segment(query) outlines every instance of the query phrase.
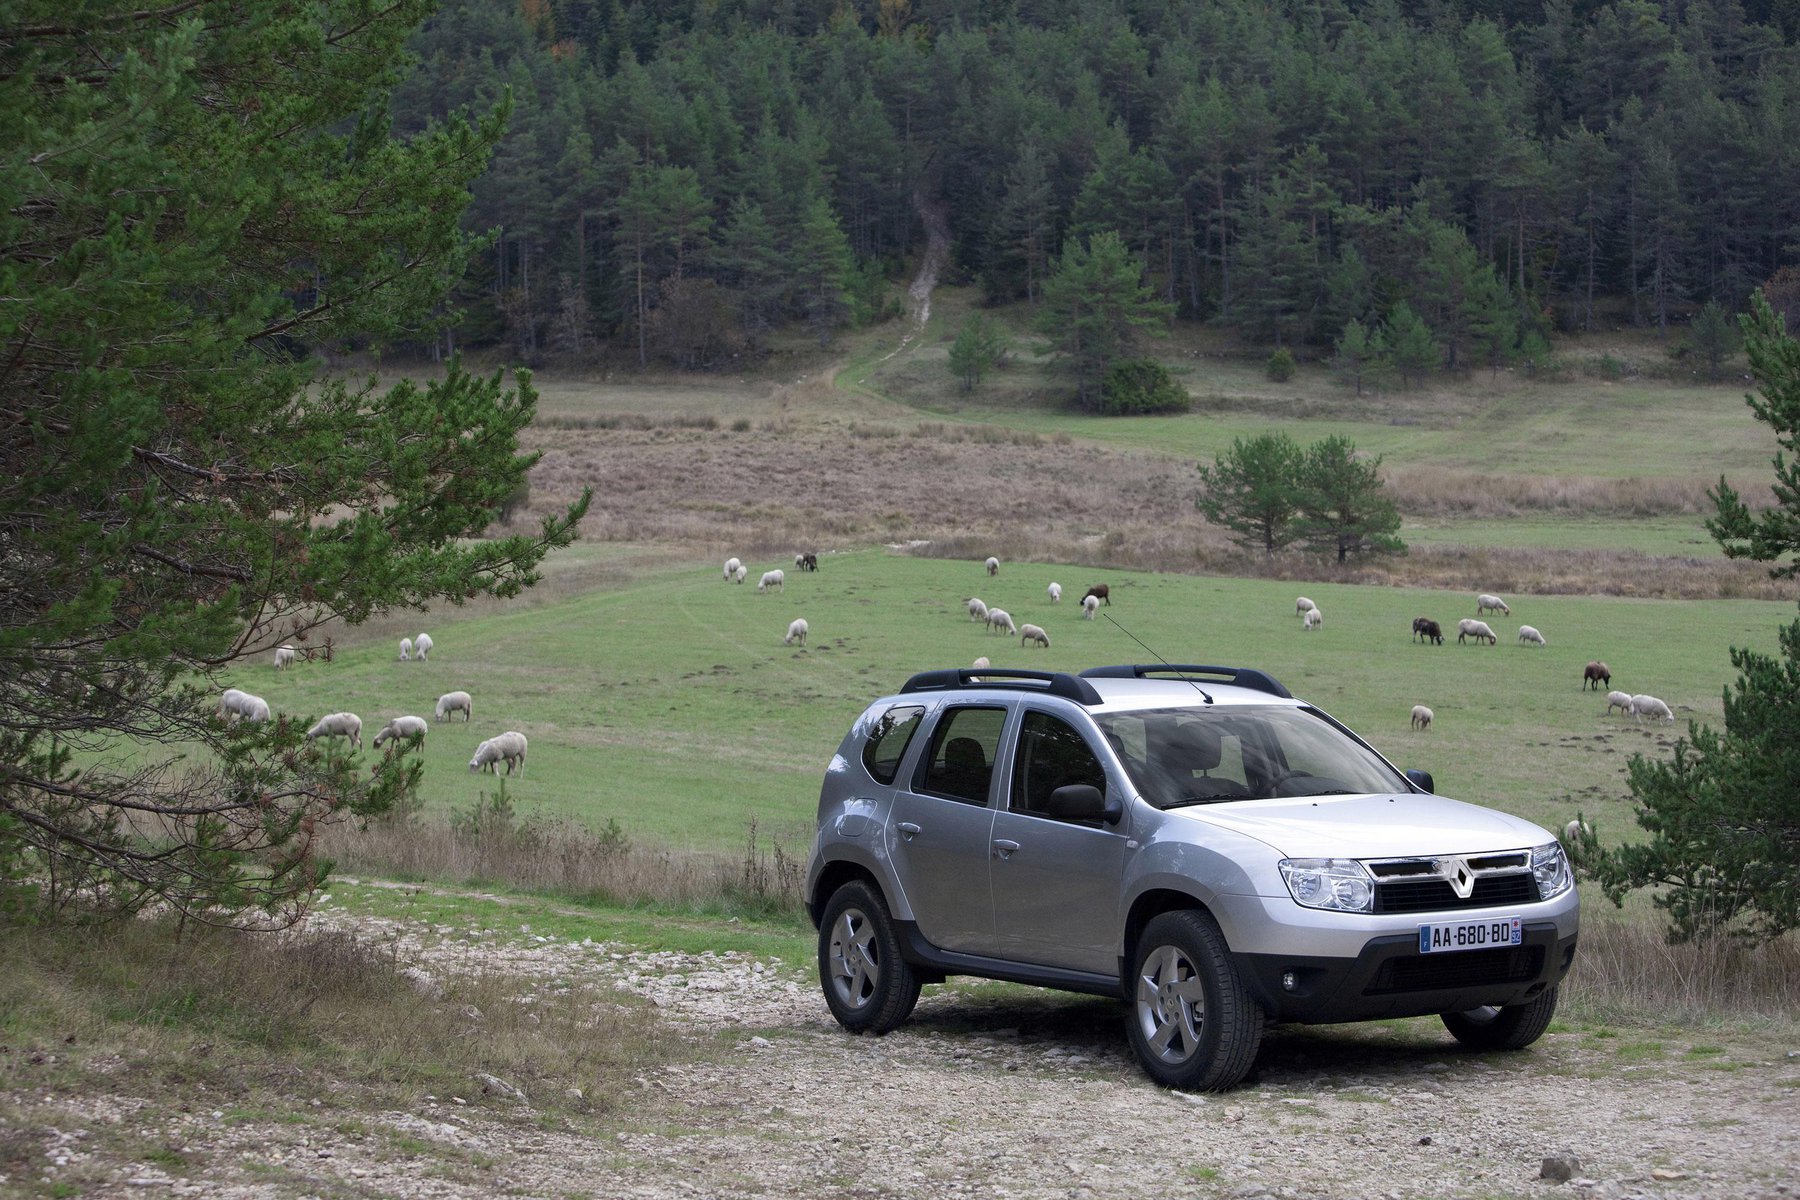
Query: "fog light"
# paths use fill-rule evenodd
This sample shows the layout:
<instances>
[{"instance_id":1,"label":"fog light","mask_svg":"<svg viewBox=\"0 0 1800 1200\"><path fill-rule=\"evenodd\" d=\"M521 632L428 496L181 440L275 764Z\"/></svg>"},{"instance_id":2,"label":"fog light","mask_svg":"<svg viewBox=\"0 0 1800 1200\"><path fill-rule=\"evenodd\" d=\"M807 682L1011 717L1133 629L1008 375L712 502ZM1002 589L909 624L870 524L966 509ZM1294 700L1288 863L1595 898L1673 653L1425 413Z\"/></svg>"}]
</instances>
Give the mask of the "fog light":
<instances>
[{"instance_id":1,"label":"fog light","mask_svg":"<svg viewBox=\"0 0 1800 1200\"><path fill-rule=\"evenodd\" d=\"M1295 990L1298 984L1297 974L1292 971L1287 971L1283 973L1281 981L1284 990L1291 991Z\"/></svg>"}]
</instances>

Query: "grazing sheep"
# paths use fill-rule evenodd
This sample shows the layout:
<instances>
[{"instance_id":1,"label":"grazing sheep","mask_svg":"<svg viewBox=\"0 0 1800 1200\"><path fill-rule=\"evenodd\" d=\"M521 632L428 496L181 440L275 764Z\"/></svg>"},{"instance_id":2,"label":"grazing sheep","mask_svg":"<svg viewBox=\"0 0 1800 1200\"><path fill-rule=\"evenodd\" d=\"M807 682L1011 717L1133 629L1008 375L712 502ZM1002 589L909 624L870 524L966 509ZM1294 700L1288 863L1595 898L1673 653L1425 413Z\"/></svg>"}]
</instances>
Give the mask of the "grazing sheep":
<instances>
[{"instance_id":1,"label":"grazing sheep","mask_svg":"<svg viewBox=\"0 0 1800 1200\"><path fill-rule=\"evenodd\" d=\"M1423 704L1412 706L1410 724L1411 728L1423 731L1428 730L1434 718L1433 710Z\"/></svg>"},{"instance_id":2,"label":"grazing sheep","mask_svg":"<svg viewBox=\"0 0 1800 1200\"><path fill-rule=\"evenodd\" d=\"M435 719L441 722L446 720L450 714L456 711L463 711L465 715L465 722L472 720L472 700L470 694L465 691L453 691L440 696L435 707Z\"/></svg>"},{"instance_id":3,"label":"grazing sheep","mask_svg":"<svg viewBox=\"0 0 1800 1200\"><path fill-rule=\"evenodd\" d=\"M1668 705L1660 699L1646 694L1636 694L1631 697L1630 706L1635 720L1641 721L1646 717L1653 719L1664 719L1673 724L1674 718Z\"/></svg>"},{"instance_id":4,"label":"grazing sheep","mask_svg":"<svg viewBox=\"0 0 1800 1200\"><path fill-rule=\"evenodd\" d=\"M987 573L990 577L997 575L999 567L999 561L997 557L991 556L985 560L985 568Z\"/></svg>"},{"instance_id":5,"label":"grazing sheep","mask_svg":"<svg viewBox=\"0 0 1800 1200\"><path fill-rule=\"evenodd\" d=\"M1583 822L1578 819L1569 821L1562 829L1562 840L1565 846L1572 843L1578 843L1591 833L1590 828Z\"/></svg>"},{"instance_id":6,"label":"grazing sheep","mask_svg":"<svg viewBox=\"0 0 1800 1200\"><path fill-rule=\"evenodd\" d=\"M1060 601L1062 593L1062 588L1059 582L1052 581L1048 584L1047 591L1050 602L1054 604Z\"/></svg>"},{"instance_id":7,"label":"grazing sheep","mask_svg":"<svg viewBox=\"0 0 1800 1200\"><path fill-rule=\"evenodd\" d=\"M1089 597L1094 597L1110 606L1110 588L1108 584L1091 585L1084 596L1084 600Z\"/></svg>"},{"instance_id":8,"label":"grazing sheep","mask_svg":"<svg viewBox=\"0 0 1800 1200\"><path fill-rule=\"evenodd\" d=\"M1497 636L1485 622L1471 618L1464 618L1459 621L1459 632L1458 641L1460 645L1468 638L1473 637L1478 643L1485 642L1492 645L1497 645Z\"/></svg>"},{"instance_id":9,"label":"grazing sheep","mask_svg":"<svg viewBox=\"0 0 1800 1200\"><path fill-rule=\"evenodd\" d=\"M1429 641L1439 645L1443 644L1443 636L1440 624L1434 620L1421 616L1414 619L1412 625L1413 637L1422 644Z\"/></svg>"},{"instance_id":10,"label":"grazing sheep","mask_svg":"<svg viewBox=\"0 0 1800 1200\"><path fill-rule=\"evenodd\" d=\"M741 560L734 556L725 560L723 568L723 579L727 582L732 582L742 566Z\"/></svg>"},{"instance_id":11,"label":"grazing sheep","mask_svg":"<svg viewBox=\"0 0 1800 1200\"><path fill-rule=\"evenodd\" d=\"M524 769L528 743L525 735L516 731L507 731L480 743L469 763L469 771L474 772L481 771L498 774L497 765L504 760L507 775L512 775L516 763L521 775Z\"/></svg>"},{"instance_id":12,"label":"grazing sheep","mask_svg":"<svg viewBox=\"0 0 1800 1200\"><path fill-rule=\"evenodd\" d=\"M434 643L429 634L421 632L414 641L414 647L416 659L422 662L426 661L429 652L432 648Z\"/></svg>"},{"instance_id":13,"label":"grazing sheep","mask_svg":"<svg viewBox=\"0 0 1800 1200\"><path fill-rule=\"evenodd\" d=\"M1477 617L1489 611L1495 611L1510 616L1510 609L1506 602L1499 596L1485 593L1477 595Z\"/></svg>"},{"instance_id":14,"label":"grazing sheep","mask_svg":"<svg viewBox=\"0 0 1800 1200\"><path fill-rule=\"evenodd\" d=\"M740 564L734 573L733 581L738 584L742 584L747 581L748 567L744 565Z\"/></svg>"},{"instance_id":15,"label":"grazing sheep","mask_svg":"<svg viewBox=\"0 0 1800 1200\"><path fill-rule=\"evenodd\" d=\"M278 670L286 669L297 660L297 648L288 644L276 648L274 655L274 667Z\"/></svg>"},{"instance_id":16,"label":"grazing sheep","mask_svg":"<svg viewBox=\"0 0 1800 1200\"><path fill-rule=\"evenodd\" d=\"M391 719L372 739L372 747L379 748L387 741L397 741L417 736L422 737L428 732L427 720L417 716L407 715Z\"/></svg>"},{"instance_id":17,"label":"grazing sheep","mask_svg":"<svg viewBox=\"0 0 1800 1200\"><path fill-rule=\"evenodd\" d=\"M1518 632L1518 641L1522 643L1530 643L1542 646L1548 645L1543 634L1534 627L1527 625L1522 625Z\"/></svg>"},{"instance_id":18,"label":"grazing sheep","mask_svg":"<svg viewBox=\"0 0 1800 1200\"><path fill-rule=\"evenodd\" d=\"M1296 615L1303 617L1306 612L1313 610L1316 606L1312 600L1304 596L1296 597L1295 605Z\"/></svg>"},{"instance_id":19,"label":"grazing sheep","mask_svg":"<svg viewBox=\"0 0 1800 1200\"><path fill-rule=\"evenodd\" d=\"M361 736L362 724L361 718L357 714L349 712L340 712L324 715L305 735L309 741L322 737L347 737L355 748L361 749L362 740Z\"/></svg>"},{"instance_id":20,"label":"grazing sheep","mask_svg":"<svg viewBox=\"0 0 1800 1200\"><path fill-rule=\"evenodd\" d=\"M1093 620L1100 602L1096 596L1089 594L1083 598L1081 605L1083 612L1083 619Z\"/></svg>"},{"instance_id":21,"label":"grazing sheep","mask_svg":"<svg viewBox=\"0 0 1800 1200\"><path fill-rule=\"evenodd\" d=\"M990 659L986 656L981 656L974 660L972 667L975 669L984 669L991 666Z\"/></svg>"},{"instance_id":22,"label":"grazing sheep","mask_svg":"<svg viewBox=\"0 0 1800 1200\"><path fill-rule=\"evenodd\" d=\"M1046 631L1034 624L1026 623L1020 627L1021 647L1034 642L1045 648L1050 647L1050 640Z\"/></svg>"},{"instance_id":23,"label":"grazing sheep","mask_svg":"<svg viewBox=\"0 0 1800 1200\"><path fill-rule=\"evenodd\" d=\"M810 552L796 553L795 564L797 569L816 572L818 568L817 554Z\"/></svg>"},{"instance_id":24,"label":"grazing sheep","mask_svg":"<svg viewBox=\"0 0 1800 1200\"><path fill-rule=\"evenodd\" d=\"M413 645L412 639L408 637L401 637L399 644L399 652L398 661L406 662L411 660Z\"/></svg>"},{"instance_id":25,"label":"grazing sheep","mask_svg":"<svg viewBox=\"0 0 1800 1200\"><path fill-rule=\"evenodd\" d=\"M1632 696L1621 691L1613 690L1608 693L1608 702L1607 715L1611 715L1612 711L1615 707L1621 710L1621 714L1630 713Z\"/></svg>"},{"instance_id":26,"label":"grazing sheep","mask_svg":"<svg viewBox=\"0 0 1800 1200\"><path fill-rule=\"evenodd\" d=\"M1583 690L1588 690L1589 685L1593 685L1593 690L1600 690L1602 682L1610 689L1610 668L1602 661L1590 661L1584 669L1583 684Z\"/></svg>"},{"instance_id":27,"label":"grazing sheep","mask_svg":"<svg viewBox=\"0 0 1800 1200\"><path fill-rule=\"evenodd\" d=\"M966 606L971 621L985 622L987 618L988 608L984 601L977 597L971 597L967 602Z\"/></svg>"},{"instance_id":28,"label":"grazing sheep","mask_svg":"<svg viewBox=\"0 0 1800 1200\"><path fill-rule=\"evenodd\" d=\"M1306 611L1303 617L1303 631L1310 631L1321 626L1323 621L1322 611L1315 607Z\"/></svg>"},{"instance_id":29,"label":"grazing sheep","mask_svg":"<svg viewBox=\"0 0 1800 1200\"><path fill-rule=\"evenodd\" d=\"M795 618L788 627L784 641L784 645L792 645L796 640L804 648L809 630L808 622L803 618Z\"/></svg>"},{"instance_id":30,"label":"grazing sheep","mask_svg":"<svg viewBox=\"0 0 1800 1200\"><path fill-rule=\"evenodd\" d=\"M763 573L756 592L763 593L772 588L779 590L784 590L785 574L780 568Z\"/></svg>"},{"instance_id":31,"label":"grazing sheep","mask_svg":"<svg viewBox=\"0 0 1800 1200\"><path fill-rule=\"evenodd\" d=\"M270 708L264 699L232 687L222 693L218 714L222 718L228 718L234 723L239 719L262 723L270 719Z\"/></svg>"},{"instance_id":32,"label":"grazing sheep","mask_svg":"<svg viewBox=\"0 0 1800 1200\"><path fill-rule=\"evenodd\" d=\"M995 632L1003 631L1010 635L1017 635L1018 630L1011 616L1005 610L998 608L989 608L987 622L989 630Z\"/></svg>"}]
</instances>

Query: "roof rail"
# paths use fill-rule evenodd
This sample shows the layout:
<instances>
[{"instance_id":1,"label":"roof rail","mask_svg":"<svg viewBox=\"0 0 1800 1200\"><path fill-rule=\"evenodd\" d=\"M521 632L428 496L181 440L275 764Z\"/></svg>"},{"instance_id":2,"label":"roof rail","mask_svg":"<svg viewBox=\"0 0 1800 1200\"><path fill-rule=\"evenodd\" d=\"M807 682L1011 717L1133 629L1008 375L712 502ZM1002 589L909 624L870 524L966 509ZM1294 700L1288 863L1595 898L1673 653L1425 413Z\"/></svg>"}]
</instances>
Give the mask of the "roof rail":
<instances>
[{"instance_id":1,"label":"roof rail","mask_svg":"<svg viewBox=\"0 0 1800 1200\"><path fill-rule=\"evenodd\" d=\"M1086 705L1099 705L1103 699L1094 687L1079 677L1067 673L997 668L958 668L920 672L909 678L901 689L901 694L929 691L987 687L1039 691Z\"/></svg>"},{"instance_id":2,"label":"roof rail","mask_svg":"<svg viewBox=\"0 0 1800 1200\"><path fill-rule=\"evenodd\" d=\"M1292 699L1291 693L1270 675L1257 669L1206 665L1156 663L1152 664L1127 664L1089 668L1079 673L1086 678L1147 678L1165 676L1181 679L1196 676L1209 677L1232 685L1260 691L1282 698Z\"/></svg>"}]
</instances>

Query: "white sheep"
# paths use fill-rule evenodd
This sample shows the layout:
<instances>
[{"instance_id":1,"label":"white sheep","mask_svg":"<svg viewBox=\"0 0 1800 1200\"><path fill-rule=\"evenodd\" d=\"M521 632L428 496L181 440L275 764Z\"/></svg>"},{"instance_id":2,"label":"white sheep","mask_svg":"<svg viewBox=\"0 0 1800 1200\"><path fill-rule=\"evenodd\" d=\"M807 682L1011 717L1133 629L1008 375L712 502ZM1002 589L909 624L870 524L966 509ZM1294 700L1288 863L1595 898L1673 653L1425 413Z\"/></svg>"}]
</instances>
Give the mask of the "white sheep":
<instances>
[{"instance_id":1,"label":"white sheep","mask_svg":"<svg viewBox=\"0 0 1800 1200\"><path fill-rule=\"evenodd\" d=\"M349 739L353 747L361 749L362 740L361 736L362 724L361 718L353 712L338 712L324 716L308 730L306 736L309 741L322 737L345 737Z\"/></svg>"},{"instance_id":2,"label":"white sheep","mask_svg":"<svg viewBox=\"0 0 1800 1200\"><path fill-rule=\"evenodd\" d=\"M392 718L372 739L372 747L379 748L387 741L398 741L417 736L422 738L428 731L428 724L424 718L411 715Z\"/></svg>"},{"instance_id":3,"label":"white sheep","mask_svg":"<svg viewBox=\"0 0 1800 1200\"><path fill-rule=\"evenodd\" d=\"M1306 612L1313 611L1316 607L1314 601L1304 596L1296 597L1295 606L1296 615L1303 617Z\"/></svg>"},{"instance_id":4,"label":"white sheep","mask_svg":"<svg viewBox=\"0 0 1800 1200\"><path fill-rule=\"evenodd\" d=\"M1577 818L1567 823L1562 830L1562 840L1565 845L1580 842L1591 833L1591 828Z\"/></svg>"},{"instance_id":5,"label":"white sheep","mask_svg":"<svg viewBox=\"0 0 1800 1200\"><path fill-rule=\"evenodd\" d=\"M399 650L398 661L407 662L411 660L413 647L413 643L411 637L402 637L399 642Z\"/></svg>"},{"instance_id":6,"label":"white sheep","mask_svg":"<svg viewBox=\"0 0 1800 1200\"><path fill-rule=\"evenodd\" d=\"M1662 699L1646 694L1636 694L1631 697L1630 706L1635 720L1641 721L1646 717L1653 719L1664 719L1673 724L1674 718L1669 707Z\"/></svg>"},{"instance_id":7,"label":"white sheep","mask_svg":"<svg viewBox=\"0 0 1800 1200\"><path fill-rule=\"evenodd\" d=\"M973 661L972 669L985 669L991 666L990 659L986 656L980 656Z\"/></svg>"},{"instance_id":8,"label":"white sheep","mask_svg":"<svg viewBox=\"0 0 1800 1200\"><path fill-rule=\"evenodd\" d=\"M1303 623L1303 631L1310 631L1321 626L1323 621L1322 611L1315 606L1305 611L1302 619Z\"/></svg>"},{"instance_id":9,"label":"white sheep","mask_svg":"<svg viewBox=\"0 0 1800 1200\"><path fill-rule=\"evenodd\" d=\"M993 632L1003 631L1010 635L1017 635L1018 630L1011 616L1004 610L996 607L988 609L987 622L989 630Z\"/></svg>"},{"instance_id":10,"label":"white sheep","mask_svg":"<svg viewBox=\"0 0 1800 1200\"><path fill-rule=\"evenodd\" d=\"M1054 604L1060 601L1062 593L1062 588L1059 582L1052 581L1048 584L1047 591L1050 602Z\"/></svg>"},{"instance_id":11,"label":"white sheep","mask_svg":"<svg viewBox=\"0 0 1800 1200\"><path fill-rule=\"evenodd\" d=\"M986 622L988 615L988 606L979 597L972 597L967 602L967 608L971 621Z\"/></svg>"},{"instance_id":12,"label":"white sheep","mask_svg":"<svg viewBox=\"0 0 1800 1200\"><path fill-rule=\"evenodd\" d=\"M762 593L772 588L784 591L785 575L781 569L776 569L765 572L762 576L756 591Z\"/></svg>"},{"instance_id":13,"label":"white sheep","mask_svg":"<svg viewBox=\"0 0 1800 1200\"><path fill-rule=\"evenodd\" d=\"M498 774L497 765L504 760L507 768L506 772L510 777L516 764L521 774L524 769L528 743L525 735L516 731L507 731L480 743L469 763L469 771L474 772L481 771Z\"/></svg>"},{"instance_id":14,"label":"white sheep","mask_svg":"<svg viewBox=\"0 0 1800 1200\"><path fill-rule=\"evenodd\" d=\"M427 660L427 656L434 643L429 634L421 632L414 641L414 649L417 660L423 662Z\"/></svg>"},{"instance_id":15,"label":"white sheep","mask_svg":"<svg viewBox=\"0 0 1800 1200\"><path fill-rule=\"evenodd\" d=\"M997 575L1000 563L997 557L991 556L985 560L985 568L988 575L993 576Z\"/></svg>"},{"instance_id":16,"label":"white sheep","mask_svg":"<svg viewBox=\"0 0 1800 1200\"><path fill-rule=\"evenodd\" d=\"M747 580L748 566L740 564L734 573L733 581L738 584L744 584Z\"/></svg>"},{"instance_id":17,"label":"white sheep","mask_svg":"<svg viewBox=\"0 0 1800 1200\"><path fill-rule=\"evenodd\" d=\"M1035 642L1046 649L1050 646L1050 640L1046 631L1034 624L1026 623L1019 627L1022 647L1033 642Z\"/></svg>"},{"instance_id":18,"label":"white sheep","mask_svg":"<svg viewBox=\"0 0 1800 1200\"><path fill-rule=\"evenodd\" d=\"M1608 701L1607 715L1611 715L1613 708L1619 708L1622 715L1630 712L1632 698L1630 694L1615 690L1609 692L1607 697Z\"/></svg>"},{"instance_id":19,"label":"white sheep","mask_svg":"<svg viewBox=\"0 0 1800 1200\"><path fill-rule=\"evenodd\" d=\"M264 699L231 687L222 693L218 714L222 718L229 718L234 722L240 719L256 722L263 722L270 719L270 708Z\"/></svg>"},{"instance_id":20,"label":"white sheep","mask_svg":"<svg viewBox=\"0 0 1800 1200\"><path fill-rule=\"evenodd\" d=\"M1497 636L1485 622L1471 618L1464 618L1459 621L1458 644L1462 643L1468 638L1473 637L1478 643L1483 642L1497 646Z\"/></svg>"},{"instance_id":21,"label":"white sheep","mask_svg":"<svg viewBox=\"0 0 1800 1200\"><path fill-rule=\"evenodd\" d=\"M1434 718L1433 710L1423 704L1413 706L1411 713L1410 727L1423 731L1428 730Z\"/></svg>"},{"instance_id":22,"label":"white sheep","mask_svg":"<svg viewBox=\"0 0 1800 1200\"><path fill-rule=\"evenodd\" d=\"M276 648L274 652L274 667L278 670L283 670L293 665L297 658L297 648L291 645L283 645Z\"/></svg>"},{"instance_id":23,"label":"white sheep","mask_svg":"<svg viewBox=\"0 0 1800 1200\"><path fill-rule=\"evenodd\" d=\"M464 711L466 722L472 719L472 699L467 691L453 691L439 696L435 710L435 719L440 722L445 721L450 714L456 711Z\"/></svg>"},{"instance_id":24,"label":"white sheep","mask_svg":"<svg viewBox=\"0 0 1800 1200\"><path fill-rule=\"evenodd\" d=\"M1502 598L1496 595L1483 593L1477 596L1477 617L1489 611L1495 611L1510 616L1510 608Z\"/></svg>"},{"instance_id":25,"label":"white sheep","mask_svg":"<svg viewBox=\"0 0 1800 1200\"><path fill-rule=\"evenodd\" d=\"M803 618L795 618L788 627L786 636L784 638L784 645L791 645L797 640L801 646L805 646L809 628L808 622Z\"/></svg>"},{"instance_id":26,"label":"white sheep","mask_svg":"<svg viewBox=\"0 0 1800 1200\"><path fill-rule=\"evenodd\" d=\"M731 583L742 565L740 559L734 556L725 560L723 571L724 581Z\"/></svg>"},{"instance_id":27,"label":"white sheep","mask_svg":"<svg viewBox=\"0 0 1800 1200\"><path fill-rule=\"evenodd\" d=\"M1090 620L1094 619L1099 603L1099 598L1091 594L1084 597L1081 603L1083 614L1083 619Z\"/></svg>"},{"instance_id":28,"label":"white sheep","mask_svg":"<svg viewBox=\"0 0 1800 1200\"><path fill-rule=\"evenodd\" d=\"M1530 643L1542 646L1547 646L1546 639L1539 630L1529 625L1522 625L1518 632L1518 640L1522 643Z\"/></svg>"}]
</instances>

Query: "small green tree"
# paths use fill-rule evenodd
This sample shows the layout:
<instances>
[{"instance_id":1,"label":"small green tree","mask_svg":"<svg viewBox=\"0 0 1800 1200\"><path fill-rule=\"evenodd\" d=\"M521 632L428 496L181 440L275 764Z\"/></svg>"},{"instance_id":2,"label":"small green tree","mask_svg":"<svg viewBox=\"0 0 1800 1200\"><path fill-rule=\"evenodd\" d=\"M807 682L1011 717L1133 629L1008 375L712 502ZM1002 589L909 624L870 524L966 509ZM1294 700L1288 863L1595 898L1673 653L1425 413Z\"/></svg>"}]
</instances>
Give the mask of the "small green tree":
<instances>
[{"instance_id":1,"label":"small green tree","mask_svg":"<svg viewBox=\"0 0 1800 1200\"><path fill-rule=\"evenodd\" d=\"M1334 553L1337 562L1344 563L1350 555L1405 553L1406 545L1397 536L1401 521L1380 477L1381 457L1358 458L1353 442L1336 434L1308 447L1299 466L1297 497L1299 515L1296 525L1297 539L1312 549Z\"/></svg>"},{"instance_id":2,"label":"small green tree","mask_svg":"<svg viewBox=\"0 0 1800 1200\"><path fill-rule=\"evenodd\" d=\"M1351 319L1345 326L1335 345L1333 364L1340 376L1353 384L1357 395L1361 396L1372 365L1380 360L1387 351L1384 336L1379 328L1371 332L1359 320Z\"/></svg>"},{"instance_id":3,"label":"small green tree","mask_svg":"<svg viewBox=\"0 0 1800 1200\"><path fill-rule=\"evenodd\" d=\"M949 366L966 393L980 384L985 375L1003 360L1007 344L995 325L978 312L969 316L949 350Z\"/></svg>"},{"instance_id":4,"label":"small green tree","mask_svg":"<svg viewBox=\"0 0 1800 1200\"><path fill-rule=\"evenodd\" d=\"M1303 457L1302 448L1283 432L1234 439L1231 448L1218 456L1212 466L1200 465L1201 489L1196 503L1207 520L1230 530L1233 542L1247 550L1259 549L1271 556L1291 543L1297 534L1294 524L1299 508L1298 489Z\"/></svg>"},{"instance_id":5,"label":"small green tree","mask_svg":"<svg viewBox=\"0 0 1800 1200\"><path fill-rule=\"evenodd\" d=\"M1095 234L1085 243L1071 240L1044 286L1044 303L1039 315L1039 329L1049 336L1059 357L1074 377L1078 404L1089 411L1099 411L1106 372L1113 362L1129 355L1140 331L1160 331L1172 314L1172 306L1157 300L1142 280L1142 265L1116 233L1107 231Z\"/></svg>"},{"instance_id":6,"label":"small green tree","mask_svg":"<svg viewBox=\"0 0 1800 1200\"><path fill-rule=\"evenodd\" d=\"M1424 321L1405 301L1396 304L1388 319L1384 336L1388 349L1388 359L1400 377L1403 387L1411 387L1413 383L1428 374L1441 358L1443 352Z\"/></svg>"},{"instance_id":7,"label":"small green tree","mask_svg":"<svg viewBox=\"0 0 1800 1200\"><path fill-rule=\"evenodd\" d=\"M1686 342L1687 348L1706 365L1709 380L1716 382L1723 362L1738 350L1740 341L1738 329L1728 313L1715 301L1709 300L1691 321Z\"/></svg>"},{"instance_id":8,"label":"small green tree","mask_svg":"<svg viewBox=\"0 0 1800 1200\"><path fill-rule=\"evenodd\" d=\"M1291 351L1284 347L1277 347L1271 354L1265 364L1265 374L1272 382L1289 382L1297 371L1296 363Z\"/></svg>"},{"instance_id":9,"label":"small green tree","mask_svg":"<svg viewBox=\"0 0 1800 1200\"><path fill-rule=\"evenodd\" d=\"M1648 842L1601 850L1596 830L1585 831L1574 847L1578 864L1618 904L1629 891L1655 889L1654 902L1668 914L1673 941L1728 931L1760 941L1800 928L1800 621L1780 630L1778 656L1733 648L1730 658L1739 678L1724 694L1724 733L1690 722L1688 737L1677 742L1670 762L1653 762L1638 754L1628 764L1628 781L1638 807L1635 821L1651 835ZM1763 395L1746 397L1757 418L1773 427L1783 451L1774 456L1776 507L1754 518L1723 479L1713 496L1717 513L1706 525L1728 555L1772 563L1771 576L1788 579L1800 573L1800 476L1792 456L1800 439L1800 345L1785 334L1781 320L1760 295L1743 321L1746 353Z\"/></svg>"},{"instance_id":10,"label":"small green tree","mask_svg":"<svg viewBox=\"0 0 1800 1200\"><path fill-rule=\"evenodd\" d=\"M1131 359L1113 362L1103 383L1101 410L1104 415L1143 415L1185 412L1191 408L1191 397L1162 364L1152 359Z\"/></svg>"}]
</instances>

